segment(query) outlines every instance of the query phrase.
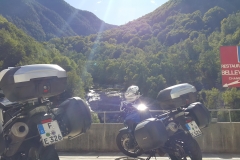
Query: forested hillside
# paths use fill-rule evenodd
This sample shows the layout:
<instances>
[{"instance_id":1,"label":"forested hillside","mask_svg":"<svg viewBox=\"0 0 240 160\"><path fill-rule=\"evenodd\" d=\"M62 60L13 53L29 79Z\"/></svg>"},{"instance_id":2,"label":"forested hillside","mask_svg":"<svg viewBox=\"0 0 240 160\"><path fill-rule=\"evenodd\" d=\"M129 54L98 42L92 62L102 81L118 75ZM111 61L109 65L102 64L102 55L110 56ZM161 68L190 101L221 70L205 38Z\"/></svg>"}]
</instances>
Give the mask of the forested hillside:
<instances>
[{"instance_id":1,"label":"forested hillside","mask_svg":"<svg viewBox=\"0 0 240 160\"><path fill-rule=\"evenodd\" d=\"M199 100L205 103L208 108L213 108L226 107L239 108L240 104L240 91L237 89L226 89L221 86L221 73L219 51L219 47L225 45L240 45L240 0L170 0L154 11L140 18L125 25L103 32L86 36L78 36L66 37L68 33L73 31L73 28L65 28L65 37L57 38L53 38L46 42L40 44L29 37L5 20L2 20L0 37L6 36L0 42L1 66L4 68L11 65L16 65L32 63L56 63L61 65L69 72L71 83L71 93L82 94L83 88L86 89L94 83L102 85L105 84L120 84L126 87L133 84L138 85L144 96L155 98L158 92L163 88L180 83L189 83L194 85L200 91ZM44 6L49 11L57 13L60 7L51 5L53 1L41 0L37 0L39 6ZM6 61L9 55L13 57L20 56L15 59ZM240 120L238 114L234 113L235 120ZM42 32L35 33L41 36L46 37ZM25 0L26 4L30 3L30 0ZM55 19L48 17L51 22ZM39 30L32 27L34 32ZM27 39L23 40L18 34ZM225 114L220 115L224 120ZM48 33L52 35L52 28ZM36 13L41 14L40 9ZM62 19L66 19L62 13ZM14 30L10 32L10 28L14 28ZM34 23L34 20L28 21ZM6 2L6 0L0 2Z\"/></svg>"},{"instance_id":2,"label":"forested hillside","mask_svg":"<svg viewBox=\"0 0 240 160\"><path fill-rule=\"evenodd\" d=\"M25 31L29 35L33 37L39 41L43 41L48 40L55 37L62 37L80 35L87 35L94 34L116 26L110 25L105 23L93 14L89 12L76 9L71 6L63 0L0 0L0 15L2 15L9 21L15 24L19 28Z\"/></svg>"},{"instance_id":3,"label":"forested hillside","mask_svg":"<svg viewBox=\"0 0 240 160\"><path fill-rule=\"evenodd\" d=\"M144 87L143 90L148 93L154 95L163 87L183 82L193 83L201 89L210 89L214 87L219 88L221 85L221 77L219 59L219 46L224 45L237 45L236 35L238 30L237 20L239 16L238 9L240 5L240 1L236 0L231 1L223 0L204 1L192 0L171 0L153 12L141 18L126 25L98 34L85 37L73 37L58 39L53 39L49 42L54 44L62 53L74 59L85 59L88 64L87 70L91 72L95 82L108 84L125 83L128 85L134 83ZM154 82L159 88L154 87Z\"/></svg>"},{"instance_id":4,"label":"forested hillside","mask_svg":"<svg viewBox=\"0 0 240 160\"><path fill-rule=\"evenodd\" d=\"M124 84L126 87L132 84L140 86L141 92L145 95L154 98L161 89L178 83L182 83L186 82L195 85L200 92L199 97L210 108L215 108L227 106L233 106L240 98L240 96L234 96L234 98L230 98L232 94L240 91L233 89L225 90L221 84L221 72L219 56L219 47L223 45L239 45L240 35L239 22L240 24L240 1L236 0L229 1L227 0L214 0L210 1L206 0L201 1L195 0L171 0L153 12L123 26L101 33L84 37L71 37L59 39L53 39L48 42L53 44L65 55L74 59L84 59L87 70L92 76L95 83L106 84Z\"/></svg>"},{"instance_id":5,"label":"forested hillside","mask_svg":"<svg viewBox=\"0 0 240 160\"><path fill-rule=\"evenodd\" d=\"M72 60L65 56L62 56L58 50L52 45L45 43L40 43L34 40L32 37L28 36L22 31L16 28L16 26L9 22L4 18L0 15L0 71L6 68L11 67L22 65L35 64L39 64L46 63L57 64L63 67L67 71L68 77L68 82L67 91L61 97L64 98L75 96L79 96L84 97L85 91L88 87L92 85L92 79L90 75L86 71L82 70L80 66Z\"/></svg>"}]
</instances>

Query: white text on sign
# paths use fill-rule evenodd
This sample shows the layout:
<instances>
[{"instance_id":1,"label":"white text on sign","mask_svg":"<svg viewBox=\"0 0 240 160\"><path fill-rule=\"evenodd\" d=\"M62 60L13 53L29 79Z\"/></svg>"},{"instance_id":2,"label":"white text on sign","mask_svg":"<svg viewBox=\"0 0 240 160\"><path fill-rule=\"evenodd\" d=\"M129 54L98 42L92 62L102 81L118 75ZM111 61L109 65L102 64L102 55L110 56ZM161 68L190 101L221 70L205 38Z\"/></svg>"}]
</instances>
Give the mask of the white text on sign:
<instances>
[{"instance_id":1,"label":"white text on sign","mask_svg":"<svg viewBox=\"0 0 240 160\"><path fill-rule=\"evenodd\" d=\"M222 70L222 75L234 75L232 76L240 75L240 70Z\"/></svg>"},{"instance_id":2,"label":"white text on sign","mask_svg":"<svg viewBox=\"0 0 240 160\"><path fill-rule=\"evenodd\" d=\"M222 63L221 68L225 69L223 68L240 68L240 64L223 64Z\"/></svg>"}]
</instances>

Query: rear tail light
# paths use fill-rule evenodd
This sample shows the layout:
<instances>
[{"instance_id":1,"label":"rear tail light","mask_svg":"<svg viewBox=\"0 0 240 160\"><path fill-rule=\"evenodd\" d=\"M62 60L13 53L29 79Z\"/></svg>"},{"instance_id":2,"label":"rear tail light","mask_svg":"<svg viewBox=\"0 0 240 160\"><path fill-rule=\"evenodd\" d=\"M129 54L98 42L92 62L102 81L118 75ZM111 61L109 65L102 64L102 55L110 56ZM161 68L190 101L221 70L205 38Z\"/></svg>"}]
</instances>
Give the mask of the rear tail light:
<instances>
[{"instance_id":1,"label":"rear tail light","mask_svg":"<svg viewBox=\"0 0 240 160\"><path fill-rule=\"evenodd\" d=\"M45 119L41 121L42 124L50 122L52 122L52 119L50 117L49 119Z\"/></svg>"},{"instance_id":2,"label":"rear tail light","mask_svg":"<svg viewBox=\"0 0 240 160\"><path fill-rule=\"evenodd\" d=\"M189 123L193 120L190 119L186 119L186 123Z\"/></svg>"}]
</instances>

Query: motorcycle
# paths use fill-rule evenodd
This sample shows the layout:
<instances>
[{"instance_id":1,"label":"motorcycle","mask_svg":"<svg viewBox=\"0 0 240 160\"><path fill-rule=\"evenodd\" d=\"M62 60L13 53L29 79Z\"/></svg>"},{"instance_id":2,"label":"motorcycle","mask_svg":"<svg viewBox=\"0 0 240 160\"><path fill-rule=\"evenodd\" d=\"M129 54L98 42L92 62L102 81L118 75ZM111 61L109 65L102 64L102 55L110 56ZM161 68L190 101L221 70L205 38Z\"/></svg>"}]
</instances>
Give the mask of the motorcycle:
<instances>
[{"instance_id":1,"label":"motorcycle","mask_svg":"<svg viewBox=\"0 0 240 160\"><path fill-rule=\"evenodd\" d=\"M207 127L210 122L210 114L208 110L204 105L199 102L196 102L196 91L195 87L189 84L185 83L184 84L180 84L169 87L163 90L158 93L157 100L158 104L162 107L162 109L167 111L166 113L149 118L145 119L140 119L141 122L135 123L133 128L131 129L131 133L130 135L128 127L121 129L117 137L117 143L120 150L125 154L132 157L137 157L144 153L149 154L148 160L156 154L158 154L161 156L168 154L169 158L173 160L180 160L189 158L193 160L202 160L202 155L201 150L195 138L196 138L202 135L201 129ZM138 148L138 152L131 153L127 146L129 146L129 142L133 143L135 148ZM123 133L133 136L132 141L128 140L131 138L124 138Z\"/></svg>"},{"instance_id":2,"label":"motorcycle","mask_svg":"<svg viewBox=\"0 0 240 160\"><path fill-rule=\"evenodd\" d=\"M60 160L54 145L66 139L71 140L85 133L89 128L91 124L91 119L90 108L85 101L78 97L69 98L58 105L55 105L50 99L65 91L67 82L66 71L57 65L49 64L38 64L32 65L8 68L0 72L0 87L2 90L2 98L0 98L0 148L1 160Z\"/></svg>"},{"instance_id":3,"label":"motorcycle","mask_svg":"<svg viewBox=\"0 0 240 160\"><path fill-rule=\"evenodd\" d=\"M120 107L121 114L118 119L124 119L123 123L125 127L119 130L119 132L116 138L116 143L120 151L126 155L132 157L137 157L143 154L144 153L143 149L139 147L135 139L134 134L135 127L143 120L149 118L153 117L152 116L148 107L139 100L141 96L139 90L138 86L133 85L129 87L128 87L127 91L124 93L125 101L122 101Z\"/></svg>"}]
</instances>

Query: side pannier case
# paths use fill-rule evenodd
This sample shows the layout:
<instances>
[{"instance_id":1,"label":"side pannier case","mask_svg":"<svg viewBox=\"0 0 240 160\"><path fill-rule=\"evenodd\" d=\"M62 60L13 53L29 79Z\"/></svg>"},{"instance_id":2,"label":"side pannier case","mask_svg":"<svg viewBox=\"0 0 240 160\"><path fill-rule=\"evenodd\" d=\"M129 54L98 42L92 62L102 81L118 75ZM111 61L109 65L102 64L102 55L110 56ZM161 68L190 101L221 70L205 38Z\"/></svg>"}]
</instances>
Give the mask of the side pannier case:
<instances>
[{"instance_id":1,"label":"side pannier case","mask_svg":"<svg viewBox=\"0 0 240 160\"><path fill-rule=\"evenodd\" d=\"M67 79L66 71L58 65L50 64L36 64L30 65L9 68L4 70L0 72L0 87L3 91L4 94L7 99L13 102L21 102L33 100L39 98L46 98L51 97L57 95L61 93L66 89Z\"/></svg>"},{"instance_id":2,"label":"side pannier case","mask_svg":"<svg viewBox=\"0 0 240 160\"><path fill-rule=\"evenodd\" d=\"M60 129L64 138L72 139L86 132L90 127L92 122L91 115L91 111L90 107L85 101L78 97L74 97L66 100L59 105L58 108L54 109L56 111L54 111L56 116L55 118L58 122Z\"/></svg>"},{"instance_id":3,"label":"side pannier case","mask_svg":"<svg viewBox=\"0 0 240 160\"><path fill-rule=\"evenodd\" d=\"M185 111L190 113L191 117L192 115L195 121L199 127L200 128L204 128L208 126L211 120L210 112L209 111L203 104L199 102L195 102L195 103L190 104Z\"/></svg>"},{"instance_id":4,"label":"side pannier case","mask_svg":"<svg viewBox=\"0 0 240 160\"><path fill-rule=\"evenodd\" d=\"M169 136L165 126L161 120L154 118L150 118L143 121L136 126L135 131L134 133L137 144L145 151L147 151L158 148L164 146L165 142L168 140Z\"/></svg>"},{"instance_id":5,"label":"side pannier case","mask_svg":"<svg viewBox=\"0 0 240 160\"><path fill-rule=\"evenodd\" d=\"M195 102L197 98L196 89L195 87L187 83L182 83L184 84L180 84L172 86L160 91L157 96L157 100L159 103L161 108L165 110L173 110L180 107L184 106L188 103L189 104Z\"/></svg>"}]
</instances>

